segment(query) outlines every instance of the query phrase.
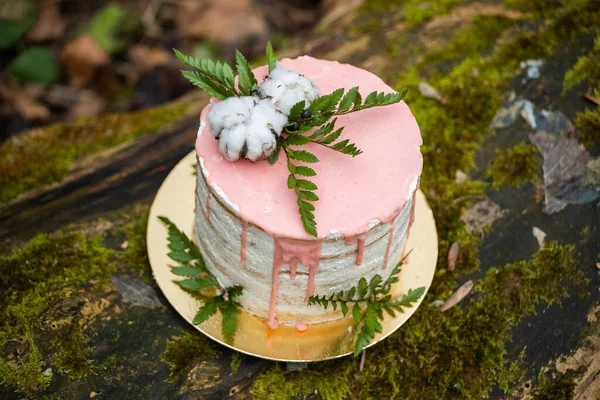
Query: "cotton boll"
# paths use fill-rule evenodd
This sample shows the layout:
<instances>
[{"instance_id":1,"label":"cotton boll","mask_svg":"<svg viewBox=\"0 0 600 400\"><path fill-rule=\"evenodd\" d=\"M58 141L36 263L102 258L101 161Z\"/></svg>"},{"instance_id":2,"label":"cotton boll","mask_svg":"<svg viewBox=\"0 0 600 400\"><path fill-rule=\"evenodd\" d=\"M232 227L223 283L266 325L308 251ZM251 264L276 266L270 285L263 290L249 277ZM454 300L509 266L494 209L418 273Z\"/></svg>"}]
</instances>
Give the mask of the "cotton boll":
<instances>
[{"instance_id":1,"label":"cotton boll","mask_svg":"<svg viewBox=\"0 0 600 400\"><path fill-rule=\"evenodd\" d=\"M297 80L297 84L302 87L305 92L307 97L311 102L319 96L319 90L313 81L308 78L304 76L300 76Z\"/></svg>"},{"instance_id":2,"label":"cotton boll","mask_svg":"<svg viewBox=\"0 0 600 400\"><path fill-rule=\"evenodd\" d=\"M311 80L293 71L289 71L278 65L265 79L259 88L259 97L252 96L236 97L229 98L213 105L206 117L211 129L211 133L219 140L219 149L226 159L233 161L244 158L254 161L266 158L275 150L278 138L287 122L290 110L298 102L305 101L307 108L319 95L319 90Z\"/></svg>"},{"instance_id":3,"label":"cotton boll","mask_svg":"<svg viewBox=\"0 0 600 400\"><path fill-rule=\"evenodd\" d=\"M231 128L236 125L241 124L250 114L256 100L255 98L248 96L243 97L230 97L213 105L206 117L207 121L209 124L211 133L218 138L222 130Z\"/></svg>"},{"instance_id":4,"label":"cotton boll","mask_svg":"<svg viewBox=\"0 0 600 400\"><path fill-rule=\"evenodd\" d=\"M223 129L219 139L219 149L228 161L237 161L240 157L240 153L245 144L247 135L247 130L245 125L241 124L229 129Z\"/></svg>"},{"instance_id":5,"label":"cotton boll","mask_svg":"<svg viewBox=\"0 0 600 400\"><path fill-rule=\"evenodd\" d=\"M294 71L289 70L281 66L281 65L278 61L275 67L268 75L273 79L280 81L286 85L292 84L297 81L300 76L300 74Z\"/></svg>"},{"instance_id":6,"label":"cotton boll","mask_svg":"<svg viewBox=\"0 0 600 400\"><path fill-rule=\"evenodd\" d=\"M288 120L285 114L275 108L274 104L270 100L264 99L259 101L253 109L251 113L251 117L253 120L258 119L265 121L267 126L275 131L278 136L282 131L284 126L287 124Z\"/></svg>"},{"instance_id":7,"label":"cotton boll","mask_svg":"<svg viewBox=\"0 0 600 400\"><path fill-rule=\"evenodd\" d=\"M293 105L304 100L307 107L319 96L319 91L315 84L310 79L295 72L287 70L279 65L271 72L260 86L259 91L261 98L266 98L272 101L278 110L288 115Z\"/></svg>"},{"instance_id":8,"label":"cotton boll","mask_svg":"<svg viewBox=\"0 0 600 400\"><path fill-rule=\"evenodd\" d=\"M301 87L297 85L292 86L288 86L284 96L280 98L275 102L275 106L285 114L288 115L294 105L299 102L304 101L307 108L314 99L309 99L306 95L305 91Z\"/></svg>"},{"instance_id":9,"label":"cotton boll","mask_svg":"<svg viewBox=\"0 0 600 400\"><path fill-rule=\"evenodd\" d=\"M285 84L281 81L277 80L267 77L259 87L259 94L261 98L279 99L283 97L285 93L287 88Z\"/></svg>"},{"instance_id":10,"label":"cotton boll","mask_svg":"<svg viewBox=\"0 0 600 400\"><path fill-rule=\"evenodd\" d=\"M256 161L268 157L276 147L276 138L268 127L263 122L254 122L247 126L248 133L246 141L247 147L247 151L245 155L246 158L252 161Z\"/></svg>"},{"instance_id":11,"label":"cotton boll","mask_svg":"<svg viewBox=\"0 0 600 400\"><path fill-rule=\"evenodd\" d=\"M222 105L213 109L207 114L207 120L214 126L221 128L218 135L219 149L226 159L233 161L244 158L254 161L266 158L273 152L276 146L276 141L287 121L287 117L279 110L275 108L274 104L268 99L261 100L248 96L240 98L236 101L228 101L229 99L215 105Z\"/></svg>"}]
</instances>

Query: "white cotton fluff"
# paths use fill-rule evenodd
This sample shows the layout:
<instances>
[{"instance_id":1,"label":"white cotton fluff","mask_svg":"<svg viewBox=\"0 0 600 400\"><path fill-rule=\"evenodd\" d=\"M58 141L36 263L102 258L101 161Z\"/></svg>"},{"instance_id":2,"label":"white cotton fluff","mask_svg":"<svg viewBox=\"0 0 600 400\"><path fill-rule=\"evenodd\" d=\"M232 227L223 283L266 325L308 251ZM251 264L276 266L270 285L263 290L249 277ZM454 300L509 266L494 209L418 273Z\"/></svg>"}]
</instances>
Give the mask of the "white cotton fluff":
<instances>
[{"instance_id":1,"label":"white cotton fluff","mask_svg":"<svg viewBox=\"0 0 600 400\"><path fill-rule=\"evenodd\" d=\"M218 139L222 130L232 128L232 127L241 123L249 116L252 109L258 99L250 96L246 96L244 97L231 97L212 105L210 110L206 117L206 119L209 124L211 133Z\"/></svg>"},{"instance_id":2,"label":"white cotton fluff","mask_svg":"<svg viewBox=\"0 0 600 400\"><path fill-rule=\"evenodd\" d=\"M278 63L275 69L272 70L259 87L259 95L263 98L271 100L277 109L288 115L292 107L297 103L304 100L307 108L319 95L319 90L312 80L296 72L285 69Z\"/></svg>"},{"instance_id":3,"label":"white cotton fluff","mask_svg":"<svg viewBox=\"0 0 600 400\"><path fill-rule=\"evenodd\" d=\"M287 117L277 110L271 102L265 99L261 100L256 97L247 96L238 98L234 97L218 102L209 112L207 118L211 128L211 132L219 141L219 149L226 159L233 161L243 158L255 161L268 157L276 147L276 140L287 121Z\"/></svg>"},{"instance_id":4,"label":"white cotton fluff","mask_svg":"<svg viewBox=\"0 0 600 400\"><path fill-rule=\"evenodd\" d=\"M219 142L219 149L226 159L233 161L244 158L254 161L266 158L276 149L276 141L288 121L287 117L293 105L304 100L307 108L319 95L319 90L311 80L293 71L286 70L278 64L259 87L259 97L253 96L231 97L212 105L206 117L211 132Z\"/></svg>"}]
</instances>

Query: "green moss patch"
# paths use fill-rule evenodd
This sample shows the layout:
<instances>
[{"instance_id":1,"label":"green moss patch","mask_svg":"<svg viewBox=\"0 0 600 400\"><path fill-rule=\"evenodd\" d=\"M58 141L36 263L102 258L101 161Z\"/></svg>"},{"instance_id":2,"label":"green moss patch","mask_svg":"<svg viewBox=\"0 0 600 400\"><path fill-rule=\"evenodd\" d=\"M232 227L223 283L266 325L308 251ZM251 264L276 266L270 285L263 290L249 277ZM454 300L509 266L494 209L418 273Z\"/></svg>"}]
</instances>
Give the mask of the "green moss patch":
<instances>
[{"instance_id":1,"label":"green moss patch","mask_svg":"<svg viewBox=\"0 0 600 400\"><path fill-rule=\"evenodd\" d=\"M542 9L541 15L554 17L540 29L521 32L511 41L500 47L494 57L494 64L505 69L516 68L519 62L527 59L546 58L551 55L552 49L557 46L573 41L579 35L597 31L600 18L600 10L594 0L577 0L567 2L561 7L545 2L549 6Z\"/></svg>"},{"instance_id":2,"label":"green moss patch","mask_svg":"<svg viewBox=\"0 0 600 400\"><path fill-rule=\"evenodd\" d=\"M406 21L414 25L418 25L427 21L438 15L447 14L454 7L463 3L463 0L432 0L428 1L416 0L371 0L365 2L362 8L362 12L383 11L399 11Z\"/></svg>"},{"instance_id":3,"label":"green moss patch","mask_svg":"<svg viewBox=\"0 0 600 400\"><path fill-rule=\"evenodd\" d=\"M424 2L420 0L406 0L403 5L403 14L408 23L417 25L427 21L438 15L448 14L452 8L462 3L462 0L439 0Z\"/></svg>"},{"instance_id":4,"label":"green moss patch","mask_svg":"<svg viewBox=\"0 0 600 400\"><path fill-rule=\"evenodd\" d=\"M153 282L153 277L148 258L148 252L146 242L146 238L148 219L147 213L146 213L138 219L138 220L127 227L126 231L128 246L124 252L123 257L131 269L139 272L139 276L148 282Z\"/></svg>"},{"instance_id":5,"label":"green moss patch","mask_svg":"<svg viewBox=\"0 0 600 400\"><path fill-rule=\"evenodd\" d=\"M112 252L104 247L99 239L88 239L83 234L71 232L58 235L38 235L25 247L16 251L12 255L0 257L0 353L0 382L16 387L20 391L29 394L42 390L49 384L50 378L42 372L50 366L60 373L68 374L73 378L80 378L91 372L92 367L87 357L91 350L80 325L78 312L72 313L72 309L79 310L72 288L78 285L86 284L93 278L99 287L107 282L109 274L115 269L110 260ZM50 341L38 342L41 328L49 332Z\"/></svg>"},{"instance_id":6,"label":"green moss patch","mask_svg":"<svg viewBox=\"0 0 600 400\"><path fill-rule=\"evenodd\" d=\"M600 34L595 40L593 49L587 54L581 56L573 67L565 73L563 91L567 91L575 85L587 80L593 89L593 96L600 98ZM598 107L577 113L575 121L576 133L580 142L587 148L592 147L594 143L600 141L600 110Z\"/></svg>"},{"instance_id":7,"label":"green moss patch","mask_svg":"<svg viewBox=\"0 0 600 400\"><path fill-rule=\"evenodd\" d=\"M578 137L578 141L588 148L592 147L594 143L598 143L600 140L600 108L588 110L581 113L578 113L575 121L576 133Z\"/></svg>"},{"instance_id":8,"label":"green moss patch","mask_svg":"<svg viewBox=\"0 0 600 400\"><path fill-rule=\"evenodd\" d=\"M169 341L161 359L170 366L171 371L168 382L178 382L189 370L196 361L216 358L221 354L214 344L209 341L205 336L197 332L185 333L183 336L175 338Z\"/></svg>"},{"instance_id":9,"label":"green moss patch","mask_svg":"<svg viewBox=\"0 0 600 400\"><path fill-rule=\"evenodd\" d=\"M503 150L496 149L496 157L487 172L488 176L493 178L493 188L498 189L507 186L518 187L529 182L535 182L538 178L538 172L541 166L541 162L537 148L533 145L522 142L517 145L509 149Z\"/></svg>"},{"instance_id":10,"label":"green moss patch","mask_svg":"<svg viewBox=\"0 0 600 400\"><path fill-rule=\"evenodd\" d=\"M242 363L246 357L243 353L235 352L233 352L232 355L230 363L231 370L231 374L235 374L238 370Z\"/></svg>"},{"instance_id":11,"label":"green moss patch","mask_svg":"<svg viewBox=\"0 0 600 400\"><path fill-rule=\"evenodd\" d=\"M359 396L359 393L351 391L350 382L357 372L356 361L348 362L335 361L312 364L306 369L300 371L288 372L279 364L257 378L252 384L251 393L256 398L278 400L286 400L294 398L305 399L312 395L316 395L320 398L328 400L342 400L352 393L354 398L369 398ZM382 397L376 398L391 398L382 391Z\"/></svg>"},{"instance_id":12,"label":"green moss patch","mask_svg":"<svg viewBox=\"0 0 600 400\"><path fill-rule=\"evenodd\" d=\"M154 132L159 128L173 121L189 107L185 104L177 103L160 107L136 112L106 115L102 117L84 118L75 121L63 123L25 133L14 141L7 141L0 145L0 174L2 181L0 188L0 203L5 203L28 190L59 181L64 177L74 159L80 156L117 145L138 136Z\"/></svg>"},{"instance_id":13,"label":"green moss patch","mask_svg":"<svg viewBox=\"0 0 600 400\"><path fill-rule=\"evenodd\" d=\"M457 31L450 42L442 48L430 52L425 55L424 64L428 64L434 62L442 60L449 60L467 56L478 53L492 48L502 33L512 25L514 21L508 18L501 16L485 16L481 15L475 17L471 23Z\"/></svg>"},{"instance_id":14,"label":"green moss patch","mask_svg":"<svg viewBox=\"0 0 600 400\"><path fill-rule=\"evenodd\" d=\"M589 53L580 57L572 68L565 73L563 89L565 91L569 90L570 88L586 79L589 79L590 83L597 88L600 87L600 34L595 40L594 47Z\"/></svg>"},{"instance_id":15,"label":"green moss patch","mask_svg":"<svg viewBox=\"0 0 600 400\"><path fill-rule=\"evenodd\" d=\"M568 373L564 374L554 371L548 373L542 369L538 375L538 385L533 394L533 400L572 400L574 395L574 390L576 386L574 373Z\"/></svg>"}]
</instances>

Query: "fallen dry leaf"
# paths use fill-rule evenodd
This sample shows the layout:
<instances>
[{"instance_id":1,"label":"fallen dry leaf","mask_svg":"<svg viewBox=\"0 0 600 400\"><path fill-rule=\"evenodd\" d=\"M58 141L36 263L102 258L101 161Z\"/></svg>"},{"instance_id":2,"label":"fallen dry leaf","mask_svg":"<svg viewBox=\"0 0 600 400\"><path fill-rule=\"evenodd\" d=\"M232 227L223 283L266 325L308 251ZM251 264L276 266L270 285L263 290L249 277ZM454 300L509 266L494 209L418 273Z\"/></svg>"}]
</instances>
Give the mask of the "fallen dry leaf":
<instances>
[{"instance_id":1,"label":"fallen dry leaf","mask_svg":"<svg viewBox=\"0 0 600 400\"><path fill-rule=\"evenodd\" d=\"M152 47L138 43L130 48L128 54L130 59L134 64L135 66L143 71L147 71L156 66L168 64L172 59L165 49L158 47Z\"/></svg>"},{"instance_id":2,"label":"fallen dry leaf","mask_svg":"<svg viewBox=\"0 0 600 400\"><path fill-rule=\"evenodd\" d=\"M455 182L458 186L459 185L468 179L468 175L464 172L460 170L457 170L455 174Z\"/></svg>"},{"instance_id":3,"label":"fallen dry leaf","mask_svg":"<svg viewBox=\"0 0 600 400\"><path fill-rule=\"evenodd\" d=\"M366 349L363 349L361 356L360 362L359 365L359 374L363 370L366 358Z\"/></svg>"},{"instance_id":4,"label":"fallen dry leaf","mask_svg":"<svg viewBox=\"0 0 600 400\"><path fill-rule=\"evenodd\" d=\"M532 232L538 243L540 248L544 247L545 237L546 237L546 233L539 228L534 226L532 230Z\"/></svg>"},{"instance_id":5,"label":"fallen dry leaf","mask_svg":"<svg viewBox=\"0 0 600 400\"><path fill-rule=\"evenodd\" d=\"M79 93L75 103L69 108L69 118L72 119L89 116L96 116L101 114L105 109L107 104L106 100L94 91L92 90L81 90Z\"/></svg>"},{"instance_id":6,"label":"fallen dry leaf","mask_svg":"<svg viewBox=\"0 0 600 400\"><path fill-rule=\"evenodd\" d=\"M448 271L452 272L455 268L459 253L459 246L457 242L453 242L451 246L450 247L447 258L447 265Z\"/></svg>"},{"instance_id":7,"label":"fallen dry leaf","mask_svg":"<svg viewBox=\"0 0 600 400\"><path fill-rule=\"evenodd\" d=\"M120 245L121 249L127 249L129 245L128 241L126 240Z\"/></svg>"},{"instance_id":8,"label":"fallen dry leaf","mask_svg":"<svg viewBox=\"0 0 600 400\"><path fill-rule=\"evenodd\" d=\"M66 25L65 21L60 13L58 3L41 7L41 12L36 22L26 35L25 39L34 42L38 42L62 38L64 34Z\"/></svg>"},{"instance_id":9,"label":"fallen dry leaf","mask_svg":"<svg viewBox=\"0 0 600 400\"><path fill-rule=\"evenodd\" d=\"M71 84L76 87L81 87L86 85L92 78L99 67L110 64L110 57L97 43L90 34L85 34L66 45L63 50L61 56L61 60L69 73Z\"/></svg>"},{"instance_id":10,"label":"fallen dry leaf","mask_svg":"<svg viewBox=\"0 0 600 400\"><path fill-rule=\"evenodd\" d=\"M26 120L30 121L33 120L45 120L50 117L51 114L49 109L43 104L36 101L36 100L25 95L19 95L15 98L14 103L15 107L20 115Z\"/></svg>"},{"instance_id":11,"label":"fallen dry leaf","mask_svg":"<svg viewBox=\"0 0 600 400\"><path fill-rule=\"evenodd\" d=\"M260 42L268 36L269 30L263 13L249 0L207 0L203 1L189 0L177 1L177 21L183 35L192 39L210 39L227 46L238 47L251 38L255 42Z\"/></svg>"},{"instance_id":12,"label":"fallen dry leaf","mask_svg":"<svg viewBox=\"0 0 600 400\"><path fill-rule=\"evenodd\" d=\"M24 87L6 86L0 86L0 98L5 99L5 108L1 111L8 114L16 112L26 121L39 120L45 120L50 117L51 114L49 108L36 100L43 94L44 89L38 85L29 85Z\"/></svg>"},{"instance_id":13,"label":"fallen dry leaf","mask_svg":"<svg viewBox=\"0 0 600 400\"><path fill-rule=\"evenodd\" d=\"M443 312L449 309L457 304L462 300L470 293L474 286L474 283L471 279L459 287L456 292L453 293L444 303L441 307L440 310Z\"/></svg>"},{"instance_id":14,"label":"fallen dry leaf","mask_svg":"<svg viewBox=\"0 0 600 400\"><path fill-rule=\"evenodd\" d=\"M600 105L600 98L590 95L592 94L586 93L584 94L584 98L585 98L590 101L596 104L596 105Z\"/></svg>"},{"instance_id":15,"label":"fallen dry leaf","mask_svg":"<svg viewBox=\"0 0 600 400\"><path fill-rule=\"evenodd\" d=\"M425 97L434 99L439 101L440 103L445 104L447 103L446 99L431 85L428 82L422 81L418 83L418 88L421 94Z\"/></svg>"},{"instance_id":16,"label":"fallen dry leaf","mask_svg":"<svg viewBox=\"0 0 600 400\"><path fill-rule=\"evenodd\" d=\"M128 52L130 63L118 65L116 67L122 75L126 76L128 84L134 84L139 81L140 77L144 74L150 71L155 67L167 65L171 64L175 65L173 57L164 49L160 47L152 47L142 44L138 44L131 47Z\"/></svg>"},{"instance_id":17,"label":"fallen dry leaf","mask_svg":"<svg viewBox=\"0 0 600 400\"><path fill-rule=\"evenodd\" d=\"M79 89L69 86L57 84L54 84L48 91L45 96L44 100L50 104L57 107L67 108L71 106L76 103L81 89Z\"/></svg>"}]
</instances>

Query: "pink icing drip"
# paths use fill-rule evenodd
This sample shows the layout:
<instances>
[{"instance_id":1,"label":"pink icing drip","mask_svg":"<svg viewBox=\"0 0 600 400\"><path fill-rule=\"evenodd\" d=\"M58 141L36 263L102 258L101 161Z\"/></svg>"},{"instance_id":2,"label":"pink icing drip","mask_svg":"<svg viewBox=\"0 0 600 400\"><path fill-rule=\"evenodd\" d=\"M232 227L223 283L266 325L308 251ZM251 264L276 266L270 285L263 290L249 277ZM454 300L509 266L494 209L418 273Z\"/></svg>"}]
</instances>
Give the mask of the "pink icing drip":
<instances>
[{"instance_id":1,"label":"pink icing drip","mask_svg":"<svg viewBox=\"0 0 600 400\"><path fill-rule=\"evenodd\" d=\"M309 266L309 274L308 281L307 290L305 298L305 302L307 305L309 297L313 295L314 293L314 288L315 284L314 282L316 273L319 271L319 264L317 259L317 263Z\"/></svg>"},{"instance_id":2,"label":"pink icing drip","mask_svg":"<svg viewBox=\"0 0 600 400\"><path fill-rule=\"evenodd\" d=\"M416 193L420 186L420 177L419 177L417 182L417 186L412 196L411 209L409 223L407 233L406 240L407 242L410 235L410 230L414 222L415 215L416 199Z\"/></svg>"},{"instance_id":3,"label":"pink icing drip","mask_svg":"<svg viewBox=\"0 0 600 400\"><path fill-rule=\"evenodd\" d=\"M283 263L274 262L273 264L272 277L271 295L270 298L269 309L268 324L271 329L276 329L279 325L279 323L275 316L275 310L277 299L278 291L278 287L279 273Z\"/></svg>"},{"instance_id":4,"label":"pink icing drip","mask_svg":"<svg viewBox=\"0 0 600 400\"><path fill-rule=\"evenodd\" d=\"M278 288L279 274L282 266L286 264L290 264L290 275L292 271L292 265L294 265L294 275L297 262L300 262L304 266L309 268L309 275L307 289L306 302L314 290L314 279L319 267L319 261L321 254L321 240L305 241L286 238L275 238L272 277L271 295L270 297L268 323L272 329L277 329L278 323L275 315L278 293Z\"/></svg>"},{"instance_id":5,"label":"pink icing drip","mask_svg":"<svg viewBox=\"0 0 600 400\"><path fill-rule=\"evenodd\" d=\"M395 227L395 217L390 223L390 228L388 242L385 253L384 257L384 261L383 270L386 270L387 268L389 257L390 250L392 242L394 229Z\"/></svg>"},{"instance_id":6,"label":"pink icing drip","mask_svg":"<svg viewBox=\"0 0 600 400\"><path fill-rule=\"evenodd\" d=\"M242 219L242 223L241 242L241 247L240 252L241 264L244 265L246 264L246 257L247 235L247 221L246 221Z\"/></svg>"},{"instance_id":7,"label":"pink icing drip","mask_svg":"<svg viewBox=\"0 0 600 400\"><path fill-rule=\"evenodd\" d=\"M296 276L297 268L297 260L294 260L290 262L290 279L294 280Z\"/></svg>"},{"instance_id":8,"label":"pink icing drip","mask_svg":"<svg viewBox=\"0 0 600 400\"><path fill-rule=\"evenodd\" d=\"M349 245L356 241L357 245L357 254L355 263L359 266L362 262L364 253L364 249L366 237L366 232L357 235L346 238L346 244Z\"/></svg>"},{"instance_id":9,"label":"pink icing drip","mask_svg":"<svg viewBox=\"0 0 600 400\"><path fill-rule=\"evenodd\" d=\"M306 331L307 329L307 325L303 322L300 320L296 322L296 327L297 331L302 332Z\"/></svg>"}]
</instances>

